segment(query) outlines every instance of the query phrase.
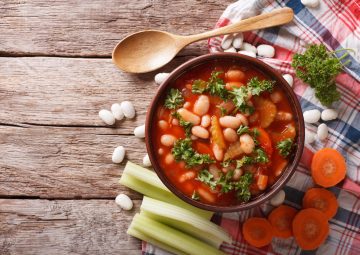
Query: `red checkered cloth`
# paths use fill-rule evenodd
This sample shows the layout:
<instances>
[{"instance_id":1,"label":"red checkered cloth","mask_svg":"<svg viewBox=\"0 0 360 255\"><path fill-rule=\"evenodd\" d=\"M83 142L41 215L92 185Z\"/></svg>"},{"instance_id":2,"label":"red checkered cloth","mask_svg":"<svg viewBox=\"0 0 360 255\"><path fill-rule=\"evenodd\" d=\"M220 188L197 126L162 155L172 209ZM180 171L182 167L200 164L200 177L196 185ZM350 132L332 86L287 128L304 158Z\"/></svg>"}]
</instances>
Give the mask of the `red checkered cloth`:
<instances>
[{"instance_id":1,"label":"red checkered cloth","mask_svg":"<svg viewBox=\"0 0 360 255\"><path fill-rule=\"evenodd\" d=\"M244 41L256 45L263 43L273 45L277 51L274 58L259 58L281 72L295 75L291 65L292 55L296 52L304 52L306 44L317 43L322 43L330 50L336 50L346 48L355 49L344 61L349 59L351 63L347 65L344 72L337 77L337 87L341 94L341 100L333 105L339 112L338 119L328 122L329 132L328 138L323 142L318 141L311 145L306 145L301 162L292 178L285 187L286 197L285 204L301 210L302 199L305 191L314 185L309 170L311 159L314 152L325 147L330 147L336 149L342 153L346 159L347 167L347 178L343 183L329 189L336 195L339 205L338 211L334 218L330 220L330 233L325 243L315 251L302 251L298 246L293 238L282 239L274 238L271 244L261 249L255 248L249 245L244 241L241 231L242 223L251 216L259 216L266 217L273 208L268 202L256 208L236 213L224 214L216 214L212 220L226 229L232 235L234 242L230 244L222 244L221 249L226 253L235 255L244 254L293 254L360 255L360 249L360 142L360 52L360 2L356 0L322 0L317 8L307 8L301 4L300 0L279 1L267 0L243 0L230 4L217 23L215 27L222 27L242 19L285 6L292 8L296 16L292 23L279 27L244 33ZM313 90L299 79L295 78L293 88L300 101L303 111L314 109L325 109L315 97ZM208 43L210 52L222 51L220 46L222 37L208 39ZM143 243L143 254L169 254L154 246ZM305 127L309 131L316 132L316 126L311 125ZM345 53L338 53L340 56Z\"/></svg>"}]
</instances>

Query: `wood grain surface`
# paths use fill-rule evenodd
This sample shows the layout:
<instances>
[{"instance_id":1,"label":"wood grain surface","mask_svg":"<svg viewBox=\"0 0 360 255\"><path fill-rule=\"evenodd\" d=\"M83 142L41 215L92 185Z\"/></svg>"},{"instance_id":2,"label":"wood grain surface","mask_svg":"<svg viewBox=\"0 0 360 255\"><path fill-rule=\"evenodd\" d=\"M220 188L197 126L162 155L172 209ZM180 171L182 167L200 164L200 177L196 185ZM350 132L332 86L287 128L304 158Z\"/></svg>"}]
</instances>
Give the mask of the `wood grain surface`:
<instances>
[{"instance_id":1,"label":"wood grain surface","mask_svg":"<svg viewBox=\"0 0 360 255\"><path fill-rule=\"evenodd\" d=\"M95 0L91 1L63 0L9 0L0 2L0 205L0 254L47 254L141 254L141 242L128 236L126 230L141 202L141 195L117 184L125 163L115 165L111 161L112 150L120 144L126 147L126 159L140 164L146 151L144 141L133 136L133 128L144 123L146 110L157 88L153 80L155 72L139 75L126 74L116 69L111 60L111 51L118 41L128 34L148 28L157 29L185 35L202 32L212 28L223 11L232 1L207 1L185 0L174 1L140 0ZM124 120L111 127L105 126L98 117L98 111L102 108L109 109L112 103L130 100L136 106L137 115L134 120ZM202 41L186 47L171 63L157 72L169 72L189 59L207 52L206 42ZM135 201L135 209L129 212L121 211L114 202L114 197L121 192L129 195Z\"/></svg>"}]
</instances>

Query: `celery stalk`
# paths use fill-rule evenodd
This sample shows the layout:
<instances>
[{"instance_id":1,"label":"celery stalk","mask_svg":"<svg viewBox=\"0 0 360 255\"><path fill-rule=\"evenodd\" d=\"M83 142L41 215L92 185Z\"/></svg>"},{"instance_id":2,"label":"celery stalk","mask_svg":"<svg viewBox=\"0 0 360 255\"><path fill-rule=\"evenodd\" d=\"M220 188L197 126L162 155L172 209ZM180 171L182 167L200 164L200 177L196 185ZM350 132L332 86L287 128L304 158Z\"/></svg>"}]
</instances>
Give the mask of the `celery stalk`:
<instances>
[{"instance_id":1,"label":"celery stalk","mask_svg":"<svg viewBox=\"0 0 360 255\"><path fill-rule=\"evenodd\" d=\"M173 204L186 209L206 219L211 219L213 212L208 211L197 208L183 201L170 192L157 176L155 172L149 170L139 166L129 161L128 161L123 173L119 181L119 183L147 196L169 203Z\"/></svg>"},{"instance_id":2,"label":"celery stalk","mask_svg":"<svg viewBox=\"0 0 360 255\"><path fill-rule=\"evenodd\" d=\"M127 231L127 235L128 234L141 240L145 241L154 245L162 249L175 254L178 255L187 255L187 254L183 252L165 244L161 242L160 242L153 238L148 236L137 230L133 227L133 225L132 223Z\"/></svg>"},{"instance_id":3,"label":"celery stalk","mask_svg":"<svg viewBox=\"0 0 360 255\"><path fill-rule=\"evenodd\" d=\"M154 199L144 196L142 204L140 209L149 217L162 223L166 224L170 226L178 229L217 247L218 248L222 242L226 242L231 243L232 239L230 235L222 228L212 222L201 217L196 214L185 209L171 204Z\"/></svg>"},{"instance_id":4,"label":"celery stalk","mask_svg":"<svg viewBox=\"0 0 360 255\"><path fill-rule=\"evenodd\" d=\"M199 240L180 231L153 220L145 216L140 214L136 214L133 219L133 227L140 232L155 239L160 242L188 254L197 255L205 255L203 254L212 255L225 255L224 253L217 249Z\"/></svg>"}]
</instances>

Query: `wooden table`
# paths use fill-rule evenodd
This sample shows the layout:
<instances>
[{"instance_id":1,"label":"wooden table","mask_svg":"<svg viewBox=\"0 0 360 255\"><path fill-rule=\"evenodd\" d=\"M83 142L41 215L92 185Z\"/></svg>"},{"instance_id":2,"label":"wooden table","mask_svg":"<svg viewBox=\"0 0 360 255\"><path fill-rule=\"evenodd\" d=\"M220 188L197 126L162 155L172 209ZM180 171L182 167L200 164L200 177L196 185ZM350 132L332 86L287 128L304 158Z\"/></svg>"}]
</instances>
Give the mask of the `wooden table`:
<instances>
[{"instance_id":1,"label":"wooden table","mask_svg":"<svg viewBox=\"0 0 360 255\"><path fill-rule=\"evenodd\" d=\"M224 9L231 1L206 1L184 0L179 1L131 0L54 1L36 0L7 0L0 3L0 176L0 254L140 254L141 242L125 233L134 213L138 211L141 195L117 184L125 164L116 165L111 162L112 151L118 144L127 148L126 158L140 164L146 151L144 141L133 137L133 128L144 123L146 109L158 86L152 81L156 72L140 75L126 74L117 69L111 62L111 51L118 41L129 33L144 29L153 28L183 34L201 32L212 28ZM111 104L131 99L137 110L137 119L120 121L115 127L106 127L98 117L98 111L102 108L110 108ZM181 52L177 58L160 71L169 71L190 58L208 52L204 41L190 46ZM114 202L115 195L122 192L127 194L135 201L135 209L129 212L121 211Z\"/></svg>"}]
</instances>

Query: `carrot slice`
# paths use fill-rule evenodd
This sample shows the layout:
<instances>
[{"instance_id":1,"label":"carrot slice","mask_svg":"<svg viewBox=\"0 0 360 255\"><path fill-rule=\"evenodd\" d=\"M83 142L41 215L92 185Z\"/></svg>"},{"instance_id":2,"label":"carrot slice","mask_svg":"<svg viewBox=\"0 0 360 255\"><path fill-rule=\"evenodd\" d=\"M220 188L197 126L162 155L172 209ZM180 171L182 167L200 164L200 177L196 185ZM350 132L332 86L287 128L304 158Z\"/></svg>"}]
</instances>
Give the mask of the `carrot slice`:
<instances>
[{"instance_id":1,"label":"carrot slice","mask_svg":"<svg viewBox=\"0 0 360 255\"><path fill-rule=\"evenodd\" d=\"M331 192L325 189L321 188L312 188L308 190L307 191L303 199L303 207L306 208L314 208L319 210L326 214L327 218L330 219L335 216L336 213L338 208L338 203L336 198L334 194Z\"/></svg>"},{"instance_id":2,"label":"carrot slice","mask_svg":"<svg viewBox=\"0 0 360 255\"><path fill-rule=\"evenodd\" d=\"M302 249L307 250L312 250L317 248L324 242L327 237L329 233L329 226L328 222L327 217L323 212L317 209L311 208L307 208L309 209L304 209L299 212L295 217L292 223L293 234L298 244Z\"/></svg>"},{"instance_id":3,"label":"carrot slice","mask_svg":"<svg viewBox=\"0 0 360 255\"><path fill-rule=\"evenodd\" d=\"M262 247L267 245L270 244L273 237L273 231L272 227L270 223L267 219L263 218L254 217L247 219L244 223L242 229L244 239L251 245L255 247Z\"/></svg>"},{"instance_id":4,"label":"carrot slice","mask_svg":"<svg viewBox=\"0 0 360 255\"><path fill-rule=\"evenodd\" d=\"M259 137L258 135L257 139L260 145L265 151L267 154L267 155L271 156L273 152L273 149L271 140L269 135L264 129L257 127L256 128L259 132Z\"/></svg>"},{"instance_id":5,"label":"carrot slice","mask_svg":"<svg viewBox=\"0 0 360 255\"><path fill-rule=\"evenodd\" d=\"M287 238L292 236L293 235L292 228L292 223L294 218L297 213L297 210L289 206L285 205L280 205L280 206L273 210L268 217L268 219L270 222L274 230L274 236L282 238Z\"/></svg>"},{"instance_id":6,"label":"carrot slice","mask_svg":"<svg viewBox=\"0 0 360 255\"><path fill-rule=\"evenodd\" d=\"M261 174L258 176L257 185L260 191L261 190L265 190L267 186L268 180L268 176L266 175Z\"/></svg>"},{"instance_id":7,"label":"carrot slice","mask_svg":"<svg viewBox=\"0 0 360 255\"><path fill-rule=\"evenodd\" d=\"M346 173L346 165L345 160L341 154L337 150L329 148L325 148L316 152L313 157L311 167L312 176L316 184L317 184L323 187L330 187L335 185L342 181L345 177Z\"/></svg>"},{"instance_id":8,"label":"carrot slice","mask_svg":"<svg viewBox=\"0 0 360 255\"><path fill-rule=\"evenodd\" d=\"M266 128L270 126L270 125L274 120L277 112L277 108L275 104L271 101L267 99L265 99L258 97L254 97L255 107L260 116L260 126L264 128Z\"/></svg>"},{"instance_id":9,"label":"carrot slice","mask_svg":"<svg viewBox=\"0 0 360 255\"><path fill-rule=\"evenodd\" d=\"M225 141L223 135L222 129L221 129L219 121L216 115L211 118L211 127L210 129L211 133L212 141L218 145L220 149L225 149L226 147Z\"/></svg>"},{"instance_id":10,"label":"carrot slice","mask_svg":"<svg viewBox=\"0 0 360 255\"><path fill-rule=\"evenodd\" d=\"M243 154L244 153L240 146L240 142L239 141L235 141L237 142L230 144L230 145L226 151L224 156L224 160L233 159Z\"/></svg>"}]
</instances>

